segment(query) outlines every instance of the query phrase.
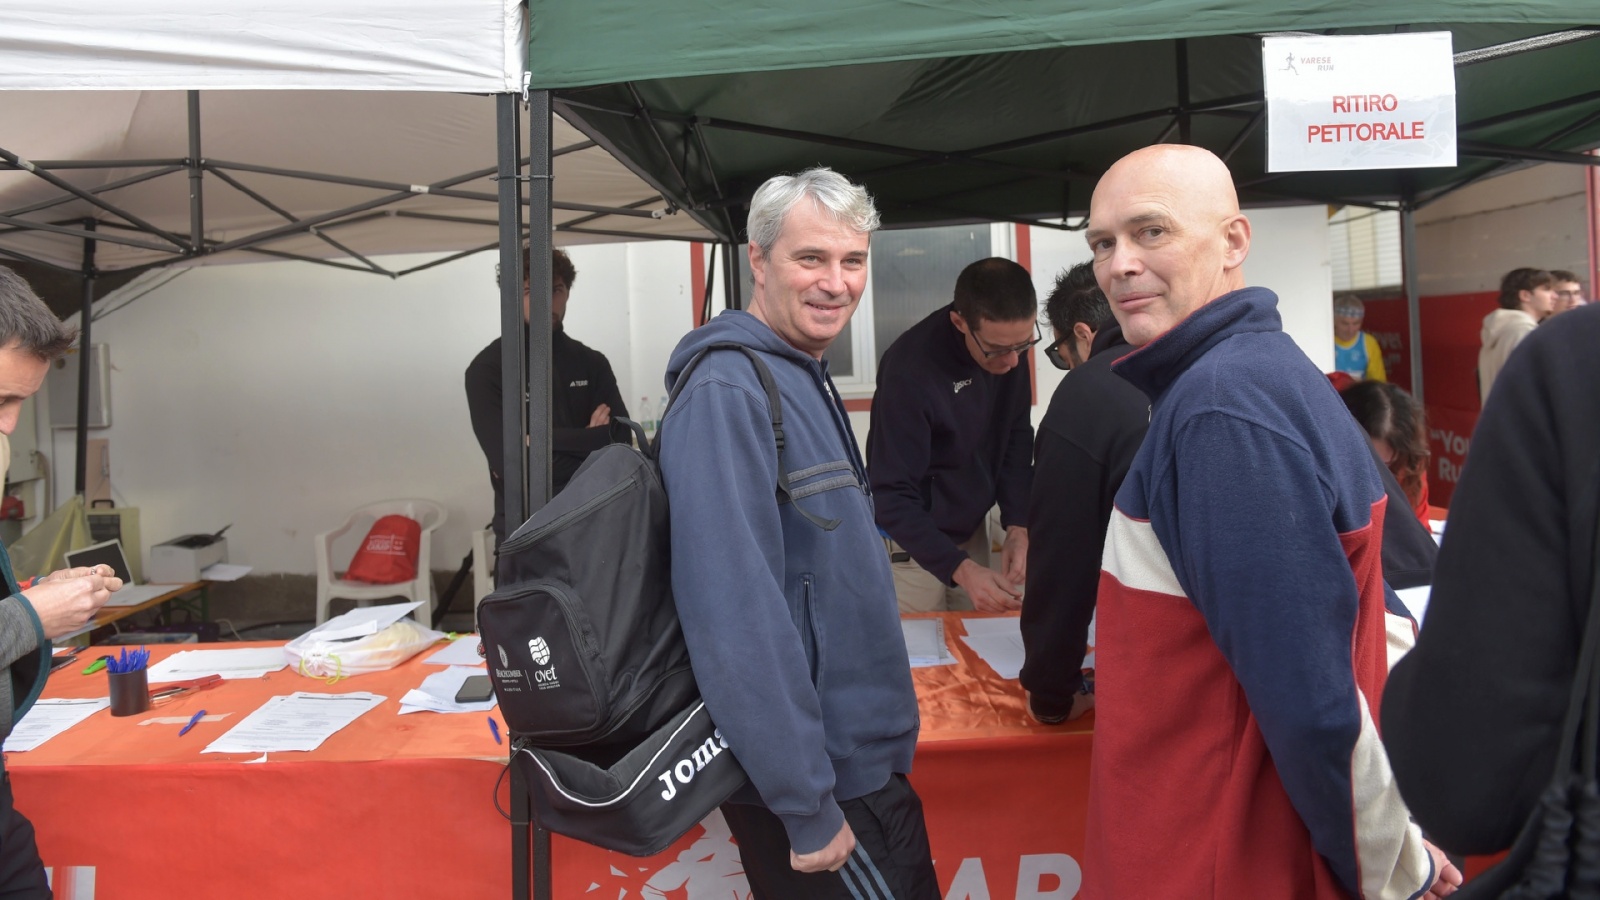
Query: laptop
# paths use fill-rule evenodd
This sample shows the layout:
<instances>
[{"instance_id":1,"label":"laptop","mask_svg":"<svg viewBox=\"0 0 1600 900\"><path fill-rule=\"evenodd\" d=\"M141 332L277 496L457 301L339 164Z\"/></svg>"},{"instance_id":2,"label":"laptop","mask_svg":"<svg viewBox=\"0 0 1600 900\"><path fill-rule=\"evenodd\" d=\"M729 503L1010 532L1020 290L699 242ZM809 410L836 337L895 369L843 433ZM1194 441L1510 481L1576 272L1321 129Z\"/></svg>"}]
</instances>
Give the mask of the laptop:
<instances>
[{"instance_id":1,"label":"laptop","mask_svg":"<svg viewBox=\"0 0 1600 900\"><path fill-rule=\"evenodd\" d=\"M120 539L112 539L64 553L66 568L108 565L123 582L123 587L112 594L106 605L112 607L134 606L169 592L174 588L170 585L141 585L134 582Z\"/></svg>"}]
</instances>

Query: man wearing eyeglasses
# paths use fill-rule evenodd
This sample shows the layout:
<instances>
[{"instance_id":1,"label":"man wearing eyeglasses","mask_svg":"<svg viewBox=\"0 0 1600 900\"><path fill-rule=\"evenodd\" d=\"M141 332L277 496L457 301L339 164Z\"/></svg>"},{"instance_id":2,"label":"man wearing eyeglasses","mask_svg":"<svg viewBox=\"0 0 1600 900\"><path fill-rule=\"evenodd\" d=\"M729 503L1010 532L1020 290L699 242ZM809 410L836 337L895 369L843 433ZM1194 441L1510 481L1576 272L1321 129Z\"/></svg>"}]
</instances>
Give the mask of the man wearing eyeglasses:
<instances>
[{"instance_id":1,"label":"man wearing eyeglasses","mask_svg":"<svg viewBox=\"0 0 1600 900\"><path fill-rule=\"evenodd\" d=\"M1555 286L1556 302L1553 309L1552 315L1578 308L1586 304L1581 284L1574 273L1564 270L1550 270L1551 275L1555 278L1556 282Z\"/></svg>"},{"instance_id":2,"label":"man wearing eyeglasses","mask_svg":"<svg viewBox=\"0 0 1600 900\"><path fill-rule=\"evenodd\" d=\"M880 362L866 450L876 518L890 554L900 612L950 610L1006 611L1020 608L1028 548L1026 520L1032 469L1031 389L1027 351L1040 340L1036 295L1029 272L1011 260L991 257L968 265L957 278L953 301L911 327L888 348ZM991 547L986 525L989 510L998 503L1006 533L998 569L991 567Z\"/></svg>"}]
</instances>

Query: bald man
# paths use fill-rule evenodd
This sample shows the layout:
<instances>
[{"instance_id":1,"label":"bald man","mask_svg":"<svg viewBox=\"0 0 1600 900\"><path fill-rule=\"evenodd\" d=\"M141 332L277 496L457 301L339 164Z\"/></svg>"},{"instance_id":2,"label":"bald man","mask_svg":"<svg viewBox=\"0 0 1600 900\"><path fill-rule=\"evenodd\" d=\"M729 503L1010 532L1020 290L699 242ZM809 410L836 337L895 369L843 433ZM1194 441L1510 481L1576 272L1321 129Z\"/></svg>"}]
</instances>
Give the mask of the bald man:
<instances>
[{"instance_id":1,"label":"bald man","mask_svg":"<svg viewBox=\"0 0 1600 900\"><path fill-rule=\"evenodd\" d=\"M1096 277L1133 349L1112 367L1153 401L1149 431L1117 496L1106 542L1098 601L1096 721L1082 895L1093 900L1166 896L1232 898L1435 898L1452 893L1461 876L1422 838L1395 788L1375 724L1386 671L1386 627L1403 621L1387 613L1379 552L1386 496L1367 443L1326 379L1283 331L1274 293L1246 285L1242 268L1252 237L1224 163L1200 148L1159 144L1125 156L1106 173L1094 191L1087 234Z\"/></svg>"}]
</instances>

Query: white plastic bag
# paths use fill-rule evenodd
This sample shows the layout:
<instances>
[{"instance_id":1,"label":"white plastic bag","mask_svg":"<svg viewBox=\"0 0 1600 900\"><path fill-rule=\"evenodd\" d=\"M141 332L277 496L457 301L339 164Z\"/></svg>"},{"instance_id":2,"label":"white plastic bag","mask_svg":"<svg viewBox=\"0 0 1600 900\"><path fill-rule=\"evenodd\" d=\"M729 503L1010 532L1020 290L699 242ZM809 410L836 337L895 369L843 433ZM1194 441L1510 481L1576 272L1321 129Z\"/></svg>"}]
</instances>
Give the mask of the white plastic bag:
<instances>
[{"instance_id":1,"label":"white plastic bag","mask_svg":"<svg viewBox=\"0 0 1600 900\"><path fill-rule=\"evenodd\" d=\"M402 618L372 634L349 639L330 639L314 630L294 639L285 646L285 652L291 664L302 674L336 680L343 677L391 669L445 637L443 633L423 626L411 618Z\"/></svg>"}]
</instances>

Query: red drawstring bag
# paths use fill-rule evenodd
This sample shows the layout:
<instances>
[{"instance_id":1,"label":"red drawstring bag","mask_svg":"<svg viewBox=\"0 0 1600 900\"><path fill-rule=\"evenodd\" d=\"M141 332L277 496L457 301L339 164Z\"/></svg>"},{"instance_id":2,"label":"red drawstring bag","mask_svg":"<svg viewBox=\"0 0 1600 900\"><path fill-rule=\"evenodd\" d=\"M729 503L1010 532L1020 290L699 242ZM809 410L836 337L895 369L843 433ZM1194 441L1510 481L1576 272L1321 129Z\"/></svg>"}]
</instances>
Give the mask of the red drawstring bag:
<instances>
[{"instance_id":1,"label":"red drawstring bag","mask_svg":"<svg viewBox=\"0 0 1600 900\"><path fill-rule=\"evenodd\" d=\"M386 515L377 520L371 528L354 556L344 577L348 580L377 584L391 584L415 580L420 545L421 527L417 521L403 515Z\"/></svg>"}]
</instances>

